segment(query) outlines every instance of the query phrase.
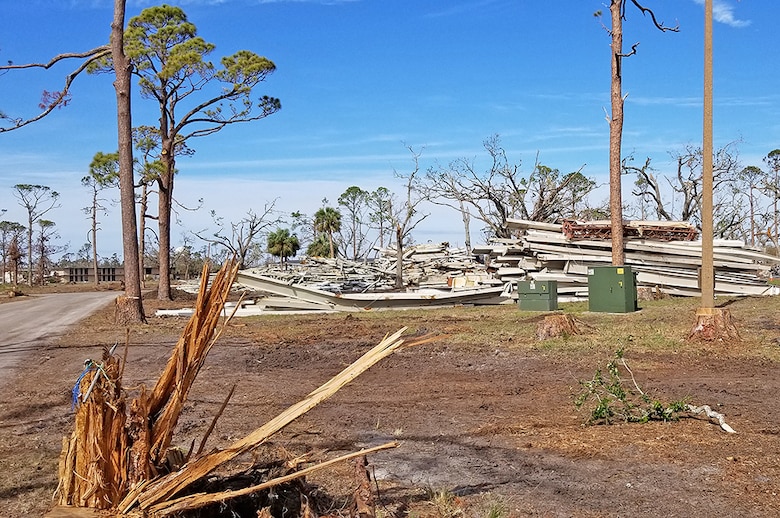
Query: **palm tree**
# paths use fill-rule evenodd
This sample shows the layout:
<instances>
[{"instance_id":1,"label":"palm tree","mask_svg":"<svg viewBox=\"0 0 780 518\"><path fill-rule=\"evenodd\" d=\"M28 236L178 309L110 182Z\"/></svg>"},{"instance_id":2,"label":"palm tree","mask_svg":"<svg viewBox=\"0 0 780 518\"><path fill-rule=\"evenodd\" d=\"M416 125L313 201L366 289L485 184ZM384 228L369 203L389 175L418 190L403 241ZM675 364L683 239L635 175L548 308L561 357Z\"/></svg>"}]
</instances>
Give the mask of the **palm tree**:
<instances>
[{"instance_id":1,"label":"palm tree","mask_svg":"<svg viewBox=\"0 0 780 518\"><path fill-rule=\"evenodd\" d=\"M310 257L325 257L329 252L329 245L328 240L325 234L319 234L310 245L306 248L306 254Z\"/></svg>"},{"instance_id":2,"label":"palm tree","mask_svg":"<svg viewBox=\"0 0 780 518\"><path fill-rule=\"evenodd\" d=\"M280 263L286 266L288 257L294 257L300 248L299 240L295 234L290 234L289 229L280 228L268 235L267 242L268 252L275 256L280 257Z\"/></svg>"},{"instance_id":3,"label":"palm tree","mask_svg":"<svg viewBox=\"0 0 780 518\"><path fill-rule=\"evenodd\" d=\"M333 237L334 232L338 232L341 227L341 214L338 210L331 207L323 207L316 212L314 218L314 227L315 231L327 234L329 242L330 258L335 258L335 251Z\"/></svg>"}]
</instances>

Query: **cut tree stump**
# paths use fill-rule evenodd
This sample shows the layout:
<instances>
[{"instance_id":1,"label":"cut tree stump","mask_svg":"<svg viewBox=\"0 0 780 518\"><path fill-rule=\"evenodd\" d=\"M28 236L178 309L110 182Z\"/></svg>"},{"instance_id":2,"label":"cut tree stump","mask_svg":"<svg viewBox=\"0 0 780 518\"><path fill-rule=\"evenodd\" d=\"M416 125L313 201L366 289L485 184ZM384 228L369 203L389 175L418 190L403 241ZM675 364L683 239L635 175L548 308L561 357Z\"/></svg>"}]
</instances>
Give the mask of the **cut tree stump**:
<instances>
[{"instance_id":1,"label":"cut tree stump","mask_svg":"<svg viewBox=\"0 0 780 518\"><path fill-rule=\"evenodd\" d=\"M699 308L696 313L696 321L689 334L688 339L706 341L712 342L717 341L737 341L740 339L738 331L731 317L730 311L725 308Z\"/></svg>"},{"instance_id":2,"label":"cut tree stump","mask_svg":"<svg viewBox=\"0 0 780 518\"><path fill-rule=\"evenodd\" d=\"M543 320L537 324L536 332L537 340L542 341L551 338L564 337L582 334L584 329L591 330L591 326L573 317L572 315L560 313L561 314L546 315Z\"/></svg>"}]
</instances>

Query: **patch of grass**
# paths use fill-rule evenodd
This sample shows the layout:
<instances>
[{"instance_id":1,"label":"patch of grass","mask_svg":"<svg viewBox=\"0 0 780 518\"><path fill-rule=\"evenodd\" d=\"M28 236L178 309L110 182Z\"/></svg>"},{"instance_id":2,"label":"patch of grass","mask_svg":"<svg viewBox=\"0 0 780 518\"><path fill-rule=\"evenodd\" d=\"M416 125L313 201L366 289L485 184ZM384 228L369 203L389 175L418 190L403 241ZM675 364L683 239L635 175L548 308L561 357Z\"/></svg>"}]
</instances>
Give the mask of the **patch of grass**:
<instances>
[{"instance_id":1,"label":"patch of grass","mask_svg":"<svg viewBox=\"0 0 780 518\"><path fill-rule=\"evenodd\" d=\"M436 490L432 488L427 488L426 495L433 507L436 518L454 518L464 516L463 504L457 496L449 490L444 489L440 490Z\"/></svg>"}]
</instances>

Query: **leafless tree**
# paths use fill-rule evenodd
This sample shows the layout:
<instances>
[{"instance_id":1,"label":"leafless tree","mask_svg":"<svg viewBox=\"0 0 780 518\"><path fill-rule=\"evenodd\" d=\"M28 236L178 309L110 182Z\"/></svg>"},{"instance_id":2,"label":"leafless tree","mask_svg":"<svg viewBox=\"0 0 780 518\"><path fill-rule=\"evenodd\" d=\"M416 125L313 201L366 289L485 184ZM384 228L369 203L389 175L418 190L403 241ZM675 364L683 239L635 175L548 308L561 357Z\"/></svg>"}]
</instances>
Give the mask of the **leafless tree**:
<instances>
[{"instance_id":1,"label":"leafless tree","mask_svg":"<svg viewBox=\"0 0 780 518\"><path fill-rule=\"evenodd\" d=\"M59 237L55 228L56 224L52 221L40 218L37 222L39 227L39 231L35 241L35 249L37 256L37 278L39 285L43 286L45 283L50 263L50 258L52 254L57 252L57 248L50 243Z\"/></svg>"},{"instance_id":2,"label":"leafless tree","mask_svg":"<svg viewBox=\"0 0 780 518\"><path fill-rule=\"evenodd\" d=\"M469 251L471 248L471 232L470 228L471 216L469 208L469 200L466 195L461 189L459 178L455 173L452 168L447 169L440 167L429 169L426 174L423 186L426 198L432 203L452 208L460 214L463 225L465 246Z\"/></svg>"},{"instance_id":3,"label":"leafless tree","mask_svg":"<svg viewBox=\"0 0 780 518\"><path fill-rule=\"evenodd\" d=\"M737 192L743 192L747 190L746 196L748 200L750 226L749 239L750 245L756 247L756 239L758 236L758 230L757 219L759 219L759 197L761 186L765 184L767 179L767 174L757 166L748 166L739 171L738 178L742 184Z\"/></svg>"},{"instance_id":4,"label":"leafless tree","mask_svg":"<svg viewBox=\"0 0 780 518\"><path fill-rule=\"evenodd\" d=\"M12 247L18 254L19 248L19 240L25 230L24 226L18 222L4 221L0 221L0 255L1 259L0 270L0 284L5 283L7 269L12 263ZM12 270L15 274L17 270ZM17 277L14 275L14 279Z\"/></svg>"},{"instance_id":5,"label":"leafless tree","mask_svg":"<svg viewBox=\"0 0 780 518\"><path fill-rule=\"evenodd\" d=\"M612 265L622 265L625 261L625 255L623 235L622 188L621 180L622 168L622 138L624 119L624 104L625 98L622 92L622 59L635 54L639 43L633 44L629 53L623 53L623 22L626 17L626 7L628 3L633 4L644 15L649 15L656 28L663 32L670 31L677 32L679 27L669 27L658 21L653 11L643 5L637 0L610 0L611 26L607 27L602 23L611 38L611 114L607 115L610 131L609 164L610 172L610 211L612 243ZM596 16L601 18L601 11L596 11Z\"/></svg>"},{"instance_id":6,"label":"leafless tree","mask_svg":"<svg viewBox=\"0 0 780 518\"><path fill-rule=\"evenodd\" d=\"M511 237L506 225L507 219L512 218L530 219L536 221L554 221L563 217L576 217L587 209L586 198L596 185L594 181L584 176L580 170L564 175L558 170L539 163L538 156L532 171L527 177L522 172L519 164L511 164L497 134L483 141L483 145L490 157L490 167L483 172L478 171L473 160L463 158L454 161L446 168L431 168L425 176L423 191L430 201L450 206L461 212L466 230L471 215L480 220L486 227L488 235L503 238Z\"/></svg>"},{"instance_id":7,"label":"leafless tree","mask_svg":"<svg viewBox=\"0 0 780 518\"><path fill-rule=\"evenodd\" d=\"M654 174L654 170L651 166L651 157L646 158L645 163L641 166L632 165L633 159L632 155L623 160L623 171L627 174L632 174L636 175L635 188L631 193L637 198L640 205L640 215L641 219L648 219L647 215L646 206L650 205L655 214L655 219L670 221L674 219L665 207L666 201L664 198L657 176Z\"/></svg>"},{"instance_id":8,"label":"leafless tree","mask_svg":"<svg viewBox=\"0 0 780 518\"><path fill-rule=\"evenodd\" d=\"M403 272L403 263L404 247L407 240L416 226L430 215L420 211L419 206L425 199L421 190L419 172L420 174L419 159L421 153L408 146L407 148L412 155L413 167L410 173L406 174L394 171L395 177L404 180L403 197L395 203L391 201L390 215L392 224L395 230L396 246L396 279L395 288L400 289L404 287Z\"/></svg>"},{"instance_id":9,"label":"leafless tree","mask_svg":"<svg viewBox=\"0 0 780 518\"><path fill-rule=\"evenodd\" d=\"M251 208L241 220L229 223L229 229L226 228L223 218L219 217L212 210L212 216L219 230L208 236L205 230L194 233L198 238L206 242L223 248L237 259L240 270L253 265L257 257L253 257L253 252L263 249L258 241L261 236L281 223L281 219L276 213L275 208L276 200L265 204L261 213L255 213Z\"/></svg>"},{"instance_id":10,"label":"leafless tree","mask_svg":"<svg viewBox=\"0 0 780 518\"><path fill-rule=\"evenodd\" d=\"M702 148L689 145L683 150L672 155L676 164L674 173L667 175L657 175L651 165L649 157L642 166L631 165L633 158L629 157L623 161L623 169L626 173L636 175L634 195L640 198L640 203L651 205L658 219L672 221L676 220L689 222L701 229L702 189ZM749 213L745 211L743 193L746 188L740 166L736 140L716 150L713 164L713 188L717 195L714 201L714 232L716 236L724 238L748 237L750 232L745 225L749 220Z\"/></svg>"}]
</instances>

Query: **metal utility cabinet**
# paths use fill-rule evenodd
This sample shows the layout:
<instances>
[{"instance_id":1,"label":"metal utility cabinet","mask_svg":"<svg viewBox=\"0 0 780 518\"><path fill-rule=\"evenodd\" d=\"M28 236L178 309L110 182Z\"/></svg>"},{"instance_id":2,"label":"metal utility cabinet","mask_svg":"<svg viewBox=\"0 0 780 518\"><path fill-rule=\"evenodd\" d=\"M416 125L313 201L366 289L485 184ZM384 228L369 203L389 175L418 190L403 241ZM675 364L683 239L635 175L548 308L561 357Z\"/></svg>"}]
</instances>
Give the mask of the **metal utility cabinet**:
<instances>
[{"instance_id":1,"label":"metal utility cabinet","mask_svg":"<svg viewBox=\"0 0 780 518\"><path fill-rule=\"evenodd\" d=\"M588 286L589 310L593 312L626 313L633 312L638 309L637 298L636 277L630 266L602 266L588 268Z\"/></svg>"},{"instance_id":2,"label":"metal utility cabinet","mask_svg":"<svg viewBox=\"0 0 780 518\"><path fill-rule=\"evenodd\" d=\"M518 281L517 285L518 293L518 305L521 310L538 311L553 311L558 309L557 300L557 281Z\"/></svg>"}]
</instances>

